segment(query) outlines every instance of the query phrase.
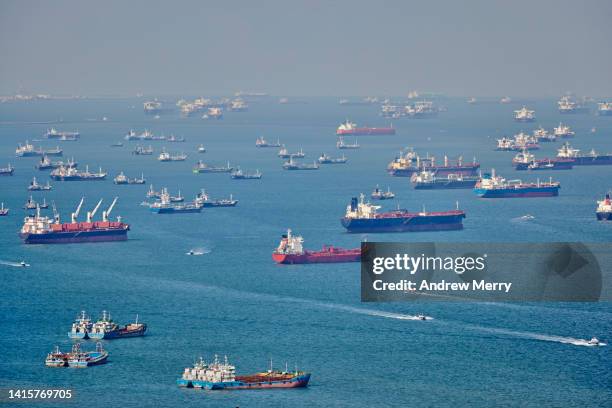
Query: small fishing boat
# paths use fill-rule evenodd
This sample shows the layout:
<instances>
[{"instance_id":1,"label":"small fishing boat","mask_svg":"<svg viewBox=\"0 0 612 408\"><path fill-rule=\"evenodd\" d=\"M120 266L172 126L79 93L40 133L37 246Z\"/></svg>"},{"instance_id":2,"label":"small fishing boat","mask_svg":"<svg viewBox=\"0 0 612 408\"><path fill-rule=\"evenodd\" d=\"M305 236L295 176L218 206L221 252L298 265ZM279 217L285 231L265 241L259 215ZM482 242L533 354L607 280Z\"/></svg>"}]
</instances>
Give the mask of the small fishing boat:
<instances>
[{"instance_id":1,"label":"small fishing boat","mask_svg":"<svg viewBox=\"0 0 612 408\"><path fill-rule=\"evenodd\" d=\"M90 366L103 364L107 362L108 352L104 350L101 343L97 341L95 351L90 351L86 352L81 350L80 343L74 344L72 350L69 354L67 362L69 367L76 368L85 368Z\"/></svg>"}]
</instances>

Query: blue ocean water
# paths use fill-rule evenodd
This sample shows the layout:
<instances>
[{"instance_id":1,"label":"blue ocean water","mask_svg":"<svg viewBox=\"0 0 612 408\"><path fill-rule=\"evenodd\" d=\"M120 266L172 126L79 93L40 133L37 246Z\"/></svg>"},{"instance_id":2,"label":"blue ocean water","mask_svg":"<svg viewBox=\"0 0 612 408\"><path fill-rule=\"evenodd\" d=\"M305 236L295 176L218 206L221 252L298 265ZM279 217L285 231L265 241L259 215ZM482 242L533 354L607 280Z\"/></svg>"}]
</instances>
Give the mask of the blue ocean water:
<instances>
[{"instance_id":1,"label":"blue ocean water","mask_svg":"<svg viewBox=\"0 0 612 408\"><path fill-rule=\"evenodd\" d=\"M75 389L77 402L95 406L143 406L449 406L454 405L605 406L612 399L610 347L589 348L563 343L569 338L612 338L611 304L538 304L438 303L360 304L358 264L276 266L270 256L282 233L289 227L303 236L309 249L327 243L352 248L362 241L484 241L527 242L565 241L608 242L612 239L612 224L595 221L594 202L612 187L612 170L606 167L579 167L567 172L514 172L510 163L513 153L494 152L495 138L534 129L540 124L550 129L562 120L578 133L572 144L584 150L611 151L612 119L587 115L559 116L554 100L527 100L538 116L537 124L515 124L511 113L521 105L486 104L470 106L463 100L444 100L449 110L434 119L396 121L397 136L359 137L360 151L344 151L350 162L309 172L284 172L276 149L255 149L255 138L280 139L291 151L302 147L311 161L324 152L336 156L334 129L345 118L370 126L387 124L374 106L339 106L334 98L310 98L307 104L281 105L270 99L251 104L249 112L227 113L222 121L206 121L169 114L157 119L143 114L141 99L101 99L0 104L0 167L9 162L15 167L16 176L0 178L0 200L12 209L9 217L0 218L0 310L3 316L0 333L0 383L4 387L67 387ZM28 195L26 187L34 174L46 182L48 174L34 169L37 158L14 158L16 143L39 138L50 122L62 119L57 129L81 131L81 141L61 143L67 157L75 157L81 167L102 168L112 176L106 182L55 182L52 192L32 194L55 202L65 221L84 195L89 210L103 197L107 206L115 195L120 197L113 213L132 225L128 242L53 246L23 246L17 236L25 212L21 208ZM562 183L560 197L493 201L477 199L471 191L413 191L407 178L392 178L385 173L386 164L405 146L438 156L477 158L485 170L494 167L501 176L530 180L551 175ZM393 189L397 198L384 206L434 210L454 209L456 201L467 213L464 231L405 234L348 235L338 222L351 196L370 192L376 184ZM110 364L85 370L44 368L44 357L56 344L68 349L67 331L74 316L83 308L95 317L107 309L120 323L132 320L136 314L150 326L147 337L109 341ZM267 369L271 357L277 368L296 365L314 374L308 389L237 392L211 392L178 389L174 381L199 355L210 359L214 354L227 355L242 374ZM150 183L192 197L203 187L214 197L235 196L238 207L206 210L201 214L159 216L139 205ZM109 147L130 129L145 130L186 137L187 143L150 142L154 148L190 154L187 162L159 163L154 156L134 156L129 153L138 142L126 142L123 148ZM191 169L197 159L218 165L228 161L247 170L259 169L265 175L261 181L232 181L227 174L192 174ZM134 178L144 172L147 186L115 186L110 179L121 171ZM536 156L553 156L560 143L549 143ZM406 320L406 316L419 313L435 317L427 322ZM184 255L190 248L204 248L208 254L194 257ZM9 264L23 259L33 266L23 269ZM536 217L527 223L515 220L526 213ZM195 151L201 142L208 149L204 155ZM62 142L34 142L49 148Z\"/></svg>"}]
</instances>

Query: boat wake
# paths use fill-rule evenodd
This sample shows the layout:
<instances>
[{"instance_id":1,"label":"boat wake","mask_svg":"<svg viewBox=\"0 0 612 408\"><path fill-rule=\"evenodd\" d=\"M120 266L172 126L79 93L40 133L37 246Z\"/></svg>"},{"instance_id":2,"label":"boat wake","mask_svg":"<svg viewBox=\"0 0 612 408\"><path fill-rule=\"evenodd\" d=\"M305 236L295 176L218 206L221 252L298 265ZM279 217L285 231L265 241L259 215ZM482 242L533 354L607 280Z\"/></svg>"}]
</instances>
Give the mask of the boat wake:
<instances>
[{"instance_id":1,"label":"boat wake","mask_svg":"<svg viewBox=\"0 0 612 408\"><path fill-rule=\"evenodd\" d=\"M528 214L518 217L512 219L512 221L517 222L521 222L530 221L535 219L535 216Z\"/></svg>"}]
</instances>

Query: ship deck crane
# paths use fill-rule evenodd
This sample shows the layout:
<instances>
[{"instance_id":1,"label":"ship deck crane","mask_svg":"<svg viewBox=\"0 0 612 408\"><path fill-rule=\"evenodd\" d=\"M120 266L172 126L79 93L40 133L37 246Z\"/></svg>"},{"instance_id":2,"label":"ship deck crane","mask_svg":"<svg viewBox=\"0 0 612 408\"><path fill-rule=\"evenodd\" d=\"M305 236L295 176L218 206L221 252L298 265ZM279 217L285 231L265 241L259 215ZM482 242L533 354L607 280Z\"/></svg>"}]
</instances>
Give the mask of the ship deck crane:
<instances>
[{"instance_id":1,"label":"ship deck crane","mask_svg":"<svg viewBox=\"0 0 612 408\"><path fill-rule=\"evenodd\" d=\"M103 211L102 216L102 218L104 222L108 222L108 218L114 207L118 199L118 197L115 197L113 201L106 211Z\"/></svg>"},{"instance_id":2,"label":"ship deck crane","mask_svg":"<svg viewBox=\"0 0 612 408\"><path fill-rule=\"evenodd\" d=\"M87 222L90 223L92 222L92 218L94 217L100 206L103 200L104 199L100 199L93 211L87 213Z\"/></svg>"},{"instance_id":3,"label":"ship deck crane","mask_svg":"<svg viewBox=\"0 0 612 408\"><path fill-rule=\"evenodd\" d=\"M77 219L81 209L84 202L84 197L82 197L78 206L75 212L71 214L71 222L73 223L77 223Z\"/></svg>"}]
</instances>

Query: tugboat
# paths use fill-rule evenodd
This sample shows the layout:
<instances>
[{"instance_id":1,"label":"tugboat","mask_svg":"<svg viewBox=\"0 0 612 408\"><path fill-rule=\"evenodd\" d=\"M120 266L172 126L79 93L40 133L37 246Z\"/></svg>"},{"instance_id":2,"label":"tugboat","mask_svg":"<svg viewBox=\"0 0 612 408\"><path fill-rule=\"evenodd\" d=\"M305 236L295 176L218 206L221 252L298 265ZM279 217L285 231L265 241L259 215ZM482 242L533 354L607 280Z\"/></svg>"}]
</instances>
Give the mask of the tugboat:
<instances>
[{"instance_id":1,"label":"tugboat","mask_svg":"<svg viewBox=\"0 0 612 408\"><path fill-rule=\"evenodd\" d=\"M452 173L445 176L437 176L431 171L424 170L422 172L413 174L411 178L415 190L436 189L470 189L474 187L479 178L478 176L468 176L461 174Z\"/></svg>"},{"instance_id":2,"label":"tugboat","mask_svg":"<svg viewBox=\"0 0 612 408\"><path fill-rule=\"evenodd\" d=\"M266 141L264 137L257 137L255 146L261 148L281 147L282 146L279 139L278 138L276 143L270 143Z\"/></svg>"},{"instance_id":3,"label":"tugboat","mask_svg":"<svg viewBox=\"0 0 612 408\"><path fill-rule=\"evenodd\" d=\"M9 163L7 167L5 168L0 168L0 176L12 176L14 172L14 169Z\"/></svg>"},{"instance_id":4,"label":"tugboat","mask_svg":"<svg viewBox=\"0 0 612 408\"><path fill-rule=\"evenodd\" d=\"M239 168L233 171L232 170L231 177L233 179L243 180L252 179L260 179L262 178L262 174L259 170L255 170L257 171L253 173L244 172Z\"/></svg>"},{"instance_id":5,"label":"tugboat","mask_svg":"<svg viewBox=\"0 0 612 408\"><path fill-rule=\"evenodd\" d=\"M573 168L573 160L569 159L560 159L562 158L551 159L547 158L543 159L536 159L534 155L525 150L517 154L512 161L512 163L516 170L569 170Z\"/></svg>"},{"instance_id":6,"label":"tugboat","mask_svg":"<svg viewBox=\"0 0 612 408\"><path fill-rule=\"evenodd\" d=\"M73 167L66 167L62 165L50 173L50 177L54 180L59 181L100 181L106 179L107 173L103 172L100 167L99 172L95 173L90 172L87 165L85 171L80 171Z\"/></svg>"},{"instance_id":7,"label":"tugboat","mask_svg":"<svg viewBox=\"0 0 612 408\"><path fill-rule=\"evenodd\" d=\"M93 339L112 339L126 337L133 337L144 336L147 328L147 325L143 323L138 323L138 314L136 317L136 322L121 327L111 320L110 314L103 310L103 315L92 327L88 334L89 337Z\"/></svg>"},{"instance_id":8,"label":"tugboat","mask_svg":"<svg viewBox=\"0 0 612 408\"><path fill-rule=\"evenodd\" d=\"M233 171L233 167L231 167L228 160L226 167L215 166L211 166L199 160L196 165L193 169L193 173L230 173Z\"/></svg>"},{"instance_id":9,"label":"tugboat","mask_svg":"<svg viewBox=\"0 0 612 408\"><path fill-rule=\"evenodd\" d=\"M289 160L283 163L282 167L286 170L318 170L319 168L318 164L315 162L312 164L300 164L294 161L292 157Z\"/></svg>"},{"instance_id":10,"label":"tugboat","mask_svg":"<svg viewBox=\"0 0 612 408\"><path fill-rule=\"evenodd\" d=\"M132 154L137 155L153 155L154 150L153 150L152 146L146 147L138 145L132 152Z\"/></svg>"},{"instance_id":11,"label":"tugboat","mask_svg":"<svg viewBox=\"0 0 612 408\"><path fill-rule=\"evenodd\" d=\"M339 136L336 145L338 149L359 149L360 147L361 146L357 143L357 139L353 144L349 144L345 143L343 136Z\"/></svg>"},{"instance_id":12,"label":"tugboat","mask_svg":"<svg viewBox=\"0 0 612 408\"><path fill-rule=\"evenodd\" d=\"M0 216L7 216L9 213L9 208L5 208L4 205L3 201L0 205Z\"/></svg>"},{"instance_id":13,"label":"tugboat","mask_svg":"<svg viewBox=\"0 0 612 408\"><path fill-rule=\"evenodd\" d=\"M557 157L564 159L569 159L573 160L573 165L612 165L612 153L600 154L595 151L596 150L592 150L587 154L580 154L580 150L572 148L568 142L565 142L558 151Z\"/></svg>"},{"instance_id":14,"label":"tugboat","mask_svg":"<svg viewBox=\"0 0 612 408\"><path fill-rule=\"evenodd\" d=\"M103 364L107 362L108 352L104 350L101 343L97 341L95 351L83 352L80 347L80 343L74 344L71 352L69 353L67 363L70 368L85 368L91 366Z\"/></svg>"},{"instance_id":15,"label":"tugboat","mask_svg":"<svg viewBox=\"0 0 612 408\"><path fill-rule=\"evenodd\" d=\"M612 221L612 202L610 197L610 193L607 193L604 199L605 200L597 201L598 206L596 210L596 215L598 220L602 221L603 220Z\"/></svg>"},{"instance_id":16,"label":"tugboat","mask_svg":"<svg viewBox=\"0 0 612 408\"><path fill-rule=\"evenodd\" d=\"M90 318L86 315L85 311L81 311L81 313L75 320L72 325L71 330L68 334L68 337L72 339L89 339L88 333L92 330L92 323Z\"/></svg>"},{"instance_id":17,"label":"tugboat","mask_svg":"<svg viewBox=\"0 0 612 408\"><path fill-rule=\"evenodd\" d=\"M219 207L232 207L237 206L238 200L233 199L233 195L230 195L229 199L220 199L214 200L209 197L205 190L201 190L201 192L197 194L196 198L194 202L204 208Z\"/></svg>"},{"instance_id":18,"label":"tugboat","mask_svg":"<svg viewBox=\"0 0 612 408\"><path fill-rule=\"evenodd\" d=\"M52 186L48 182L44 185L38 183L36 177L33 177L33 179L30 183L28 187L29 192L30 191L48 191L52 190Z\"/></svg>"},{"instance_id":19,"label":"tugboat","mask_svg":"<svg viewBox=\"0 0 612 408\"><path fill-rule=\"evenodd\" d=\"M321 164L343 164L347 163L348 159L343 155L339 158L333 158L323 153L318 159L318 163Z\"/></svg>"},{"instance_id":20,"label":"tugboat","mask_svg":"<svg viewBox=\"0 0 612 408\"><path fill-rule=\"evenodd\" d=\"M378 184L371 194L371 198L375 200L387 200L395 198L395 194L394 193L390 191L390 187L389 186L386 192L385 192L379 189L379 188Z\"/></svg>"},{"instance_id":21,"label":"tugboat","mask_svg":"<svg viewBox=\"0 0 612 408\"><path fill-rule=\"evenodd\" d=\"M293 236L291 229L287 229L287 234L282 235L280 243L277 249L273 252L272 257L275 262L281 264L296 264L327 263L359 262L361 258L361 248L349 249L338 248L331 246L325 246L319 251L314 251L304 250L303 245L304 239L300 236Z\"/></svg>"},{"instance_id":22,"label":"tugboat","mask_svg":"<svg viewBox=\"0 0 612 408\"><path fill-rule=\"evenodd\" d=\"M186 367L181 377L177 381L178 387L195 388L210 390L266 389L269 388L293 388L306 387L312 374L301 371L290 372L286 369L285 371L274 371L271 366L268 371L249 375L239 376L235 375L235 366L229 364L226 356L223 363L219 362L219 358L215 355L214 361L209 364L202 359L195 363L193 367Z\"/></svg>"},{"instance_id":23,"label":"tugboat","mask_svg":"<svg viewBox=\"0 0 612 408\"><path fill-rule=\"evenodd\" d=\"M527 109L524 105L520 110L518 110L514 111L514 120L518 122L534 122L535 120L535 111Z\"/></svg>"},{"instance_id":24,"label":"tugboat","mask_svg":"<svg viewBox=\"0 0 612 408\"><path fill-rule=\"evenodd\" d=\"M553 134L557 137L566 138L570 138L575 136L575 132L571 130L572 129L568 126L560 122L558 127L556 127L552 130L554 130Z\"/></svg>"},{"instance_id":25,"label":"tugboat","mask_svg":"<svg viewBox=\"0 0 612 408\"><path fill-rule=\"evenodd\" d=\"M59 346L56 346L54 350L48 354L45 360L45 365L48 367L59 368L68 366L68 361L70 353L65 353L60 351Z\"/></svg>"},{"instance_id":26,"label":"tugboat","mask_svg":"<svg viewBox=\"0 0 612 408\"><path fill-rule=\"evenodd\" d=\"M342 225L350 232L357 233L400 232L437 231L459 230L463 228L462 220L466 216L464 211L458 209L444 212L412 212L402 209L381 213L377 211L382 207L372 205L364 201L364 195L360 193L359 200L355 197L352 198L350 203L347 207L345 216L341 220Z\"/></svg>"},{"instance_id":27,"label":"tugboat","mask_svg":"<svg viewBox=\"0 0 612 408\"><path fill-rule=\"evenodd\" d=\"M520 180L507 180L495 174L494 168L491 174L486 174L477 182L473 191L477 195L482 198L515 198L538 197L549 197L558 196L560 187L560 183L551 181L547 182L542 182L538 179L537 183L524 183Z\"/></svg>"},{"instance_id":28,"label":"tugboat","mask_svg":"<svg viewBox=\"0 0 612 408\"><path fill-rule=\"evenodd\" d=\"M117 222L109 221L109 217L116 203L117 199L116 197L107 210L102 212L102 221L93 221L92 219L102 203L101 199L92 212L87 212L87 222L77 222L77 218L83 203L84 199L82 199L76 211L72 215L72 223L61 223L59 215L56 212L53 219L41 216L39 207L35 215L27 216L24 220L24 224L19 234L25 244L44 244L122 241L127 240L127 233L131 227L127 224L122 222L121 217L117 217Z\"/></svg>"},{"instance_id":29,"label":"tugboat","mask_svg":"<svg viewBox=\"0 0 612 408\"><path fill-rule=\"evenodd\" d=\"M159 214L166 214L189 213L200 213L202 209L202 206L195 202L187 204L177 204L171 200L171 198L166 188L163 188L160 197L160 201L153 203L149 206L151 212Z\"/></svg>"},{"instance_id":30,"label":"tugboat","mask_svg":"<svg viewBox=\"0 0 612 408\"><path fill-rule=\"evenodd\" d=\"M340 136L349 135L394 135L396 132L392 126L388 127L374 128L376 127L359 127L354 123L347 120L345 122L340 124L336 130L336 134Z\"/></svg>"}]
</instances>

